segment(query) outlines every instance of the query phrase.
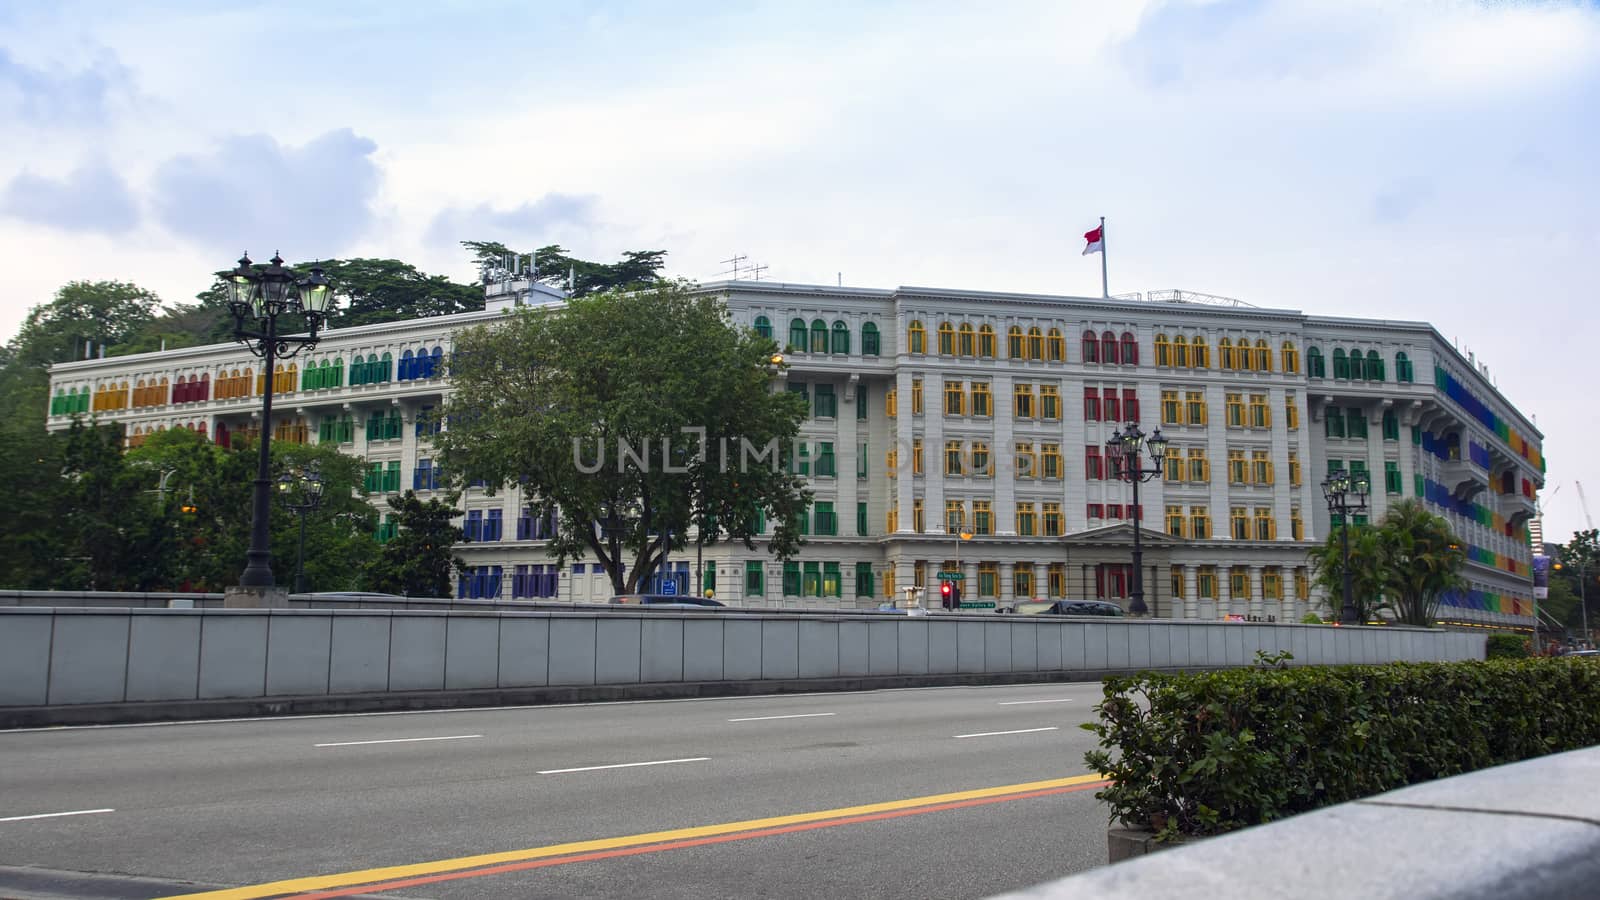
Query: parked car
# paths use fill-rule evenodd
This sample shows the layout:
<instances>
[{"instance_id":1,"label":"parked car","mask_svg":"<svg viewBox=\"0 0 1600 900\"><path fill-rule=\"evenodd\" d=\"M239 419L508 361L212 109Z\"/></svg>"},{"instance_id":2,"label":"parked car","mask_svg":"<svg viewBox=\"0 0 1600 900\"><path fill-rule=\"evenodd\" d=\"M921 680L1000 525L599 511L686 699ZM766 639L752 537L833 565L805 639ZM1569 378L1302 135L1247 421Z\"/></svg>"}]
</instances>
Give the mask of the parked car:
<instances>
[{"instance_id":1,"label":"parked car","mask_svg":"<svg viewBox=\"0 0 1600 900\"><path fill-rule=\"evenodd\" d=\"M1126 614L1119 605L1107 601L1089 600L1059 600L1050 603L1040 602L1018 604L1014 611L1021 614L1030 614L1120 617Z\"/></svg>"},{"instance_id":2,"label":"parked car","mask_svg":"<svg viewBox=\"0 0 1600 900\"><path fill-rule=\"evenodd\" d=\"M621 604L647 606L658 608L682 608L686 609L705 608L725 608L725 604L714 599L697 597L691 595L661 594L628 594L612 596L610 604Z\"/></svg>"}]
</instances>

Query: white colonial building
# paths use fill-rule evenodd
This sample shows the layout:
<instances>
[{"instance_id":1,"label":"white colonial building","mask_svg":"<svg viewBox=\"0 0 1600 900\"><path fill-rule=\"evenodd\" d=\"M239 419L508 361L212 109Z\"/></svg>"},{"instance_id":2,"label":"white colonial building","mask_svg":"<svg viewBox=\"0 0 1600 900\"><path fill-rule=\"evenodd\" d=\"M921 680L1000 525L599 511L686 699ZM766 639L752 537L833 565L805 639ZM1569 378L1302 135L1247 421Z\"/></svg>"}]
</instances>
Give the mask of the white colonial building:
<instances>
[{"instance_id":1,"label":"white colonial building","mask_svg":"<svg viewBox=\"0 0 1600 900\"><path fill-rule=\"evenodd\" d=\"M1103 446L1113 430L1132 420L1171 439L1165 475L1141 486L1146 602L1157 616L1213 618L1230 614L1292 621L1324 605L1310 587L1305 551L1329 532L1329 516L1319 485L1326 472L1343 467L1371 473L1371 520L1402 497L1421 497L1447 518L1468 548L1471 590L1448 599L1440 617L1458 625L1532 626L1530 552L1525 526L1544 478L1540 433L1480 372L1426 323L1313 316L1174 291L1105 299L912 288L877 290L732 280L700 287L725 299L734 321L769 335L786 350L780 388L804 394L811 408L798 458L815 492L802 553L787 563L727 542L705 549L698 585L735 605L875 606L915 584L936 600L939 571L962 571L964 601L1006 608L1029 598L1127 598L1131 580L1132 488L1110 476ZM274 439L333 443L368 462L367 488L375 494L442 489L427 424L450 390L445 365L455 330L494 320L520 304L560 303L561 293L514 277L491 284L483 312L333 330L309 353L274 372ZM241 345L225 344L62 364L53 368L50 428L66 428L76 413L122 423L132 444L160 428L193 428L222 443L258 431L263 373ZM460 580L460 596L593 602L610 596L609 582L590 561L557 566L543 549L549 523L530 517L517 489L490 495L470 487L462 497L472 573ZM692 551L670 559L668 575L682 592L694 586Z\"/></svg>"}]
</instances>

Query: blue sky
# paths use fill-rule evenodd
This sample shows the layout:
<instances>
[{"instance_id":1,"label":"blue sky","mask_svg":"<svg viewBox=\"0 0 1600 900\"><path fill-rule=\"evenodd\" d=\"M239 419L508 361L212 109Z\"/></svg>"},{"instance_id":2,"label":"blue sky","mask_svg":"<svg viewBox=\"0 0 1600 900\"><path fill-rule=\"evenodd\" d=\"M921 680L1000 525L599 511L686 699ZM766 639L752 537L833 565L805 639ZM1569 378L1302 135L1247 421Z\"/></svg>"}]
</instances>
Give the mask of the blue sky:
<instances>
[{"instance_id":1,"label":"blue sky","mask_svg":"<svg viewBox=\"0 0 1600 900\"><path fill-rule=\"evenodd\" d=\"M525 247L559 242L582 257L608 258L626 249L666 248L672 273L710 280L739 252L780 280L885 287L913 285L1097 294L1099 261L1079 256L1081 232L1108 216L1112 291L1186 288L1317 313L1427 320L1488 363L1502 393L1538 419L1552 463L1547 528L1556 537L1583 526L1573 479L1600 497L1600 414L1565 400L1590 379L1600 267L1600 5L1575 3L1298 1L781 3L775 2L84 3L67 1L0 5L0 336L71 278L123 278L185 301L245 248L262 257L396 256L466 281L475 274L456 240L495 239Z\"/></svg>"}]
</instances>

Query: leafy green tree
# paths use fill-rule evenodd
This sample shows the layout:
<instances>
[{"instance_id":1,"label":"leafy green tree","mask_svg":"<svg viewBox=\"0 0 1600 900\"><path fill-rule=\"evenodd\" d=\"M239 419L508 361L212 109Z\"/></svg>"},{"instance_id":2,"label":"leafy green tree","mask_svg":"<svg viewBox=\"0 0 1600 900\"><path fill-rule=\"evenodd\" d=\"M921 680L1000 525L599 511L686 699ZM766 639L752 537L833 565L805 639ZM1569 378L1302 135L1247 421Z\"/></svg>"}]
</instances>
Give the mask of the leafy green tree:
<instances>
[{"instance_id":1,"label":"leafy green tree","mask_svg":"<svg viewBox=\"0 0 1600 900\"><path fill-rule=\"evenodd\" d=\"M1460 573L1465 557L1462 547L1445 519L1429 511L1421 500L1405 499L1390 507L1378 529L1382 566L1382 583L1389 605L1401 623L1422 627L1432 626L1441 595L1450 590L1464 589L1466 582Z\"/></svg>"},{"instance_id":2,"label":"leafy green tree","mask_svg":"<svg viewBox=\"0 0 1600 900\"><path fill-rule=\"evenodd\" d=\"M1550 575L1551 599L1547 602L1541 602L1541 606L1570 629L1581 629L1585 617L1584 602L1593 607L1600 596L1600 530L1589 529L1575 532L1571 540L1558 548L1552 569ZM1588 609L1587 618L1592 627L1598 622L1595 609Z\"/></svg>"},{"instance_id":3,"label":"leafy green tree","mask_svg":"<svg viewBox=\"0 0 1600 900\"><path fill-rule=\"evenodd\" d=\"M537 267L536 280L550 286L566 288L570 277L572 284L571 295L577 297L599 292L629 288L652 284L661 280L660 269L664 266L665 250L625 251L621 260L609 264L582 260L571 256L559 245L548 245L521 256L530 256ZM507 256L515 253L499 242L463 241L462 245L472 252L479 266L498 265Z\"/></svg>"},{"instance_id":4,"label":"leafy green tree","mask_svg":"<svg viewBox=\"0 0 1600 900\"><path fill-rule=\"evenodd\" d=\"M1382 544L1376 529L1370 526L1348 526L1352 601L1361 622L1369 621L1380 606L1384 582ZM1339 621L1343 606L1344 555L1340 529L1347 526L1335 526L1321 546L1311 549L1308 553L1315 581L1326 593L1331 621Z\"/></svg>"},{"instance_id":5,"label":"leafy green tree","mask_svg":"<svg viewBox=\"0 0 1600 900\"><path fill-rule=\"evenodd\" d=\"M483 309L484 299L481 286L459 284L442 275L430 275L401 260L356 258L347 260L334 259L294 264L292 268L305 274L315 265L322 267L337 301L328 321L331 327L340 328L445 315ZM226 304L225 272L217 272L212 286L197 296L196 317L210 317L212 340L227 340L232 330L232 319Z\"/></svg>"},{"instance_id":6,"label":"leafy green tree","mask_svg":"<svg viewBox=\"0 0 1600 900\"><path fill-rule=\"evenodd\" d=\"M87 426L76 420L65 436L58 499L61 523L57 538L59 564L49 586L57 588L87 588L93 590L157 590L169 583L175 537L165 514L156 505L139 476L128 467L122 453L123 433L120 426Z\"/></svg>"},{"instance_id":7,"label":"leafy green tree","mask_svg":"<svg viewBox=\"0 0 1600 900\"><path fill-rule=\"evenodd\" d=\"M424 502L418 499L414 491L409 490L402 496L388 498L388 503L398 530L372 561L367 570L367 583L372 591L415 597L451 597L452 574L466 569L465 561L452 553L455 544L463 540L464 532L451 521L463 515L455 506L457 497L452 494L446 502L435 498Z\"/></svg>"},{"instance_id":8,"label":"leafy green tree","mask_svg":"<svg viewBox=\"0 0 1600 900\"><path fill-rule=\"evenodd\" d=\"M450 426L436 438L445 469L466 480L481 479L491 485L518 484L540 513L560 513L550 548L559 561L590 556L600 563L618 593L635 590L656 569L664 551L683 549L692 525L700 524L707 539L738 539L751 549L761 516L776 525L768 543L775 556L790 557L799 547L797 524L811 498L802 478L777 462L791 446L807 410L801 397L771 390L773 342L727 322L725 306L716 298L694 295L684 282L663 282L645 290L604 292L571 299L560 308L528 308L503 322L458 333L451 363L454 392L447 405ZM621 446L643 458L624 457Z\"/></svg>"}]
</instances>

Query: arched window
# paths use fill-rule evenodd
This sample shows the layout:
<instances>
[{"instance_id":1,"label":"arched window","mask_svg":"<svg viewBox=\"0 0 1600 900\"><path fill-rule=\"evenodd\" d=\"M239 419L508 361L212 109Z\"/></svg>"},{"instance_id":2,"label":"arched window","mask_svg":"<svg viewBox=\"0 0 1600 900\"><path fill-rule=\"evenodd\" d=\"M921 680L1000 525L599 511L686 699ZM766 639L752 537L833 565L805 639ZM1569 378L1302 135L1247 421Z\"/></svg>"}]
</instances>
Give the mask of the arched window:
<instances>
[{"instance_id":1,"label":"arched window","mask_svg":"<svg viewBox=\"0 0 1600 900\"><path fill-rule=\"evenodd\" d=\"M428 365L427 377L439 377L444 374L442 346L437 346L432 350L431 359Z\"/></svg>"},{"instance_id":2,"label":"arched window","mask_svg":"<svg viewBox=\"0 0 1600 900\"><path fill-rule=\"evenodd\" d=\"M1349 377L1353 380L1361 380L1365 378L1364 365L1364 358L1362 352L1357 349L1351 351L1349 355Z\"/></svg>"},{"instance_id":3,"label":"arched window","mask_svg":"<svg viewBox=\"0 0 1600 900\"><path fill-rule=\"evenodd\" d=\"M1124 332L1121 336L1121 362L1126 365L1138 365L1139 357L1137 340L1132 332Z\"/></svg>"},{"instance_id":4,"label":"arched window","mask_svg":"<svg viewBox=\"0 0 1600 900\"><path fill-rule=\"evenodd\" d=\"M849 329L845 322L841 320L833 322L831 336L831 353L836 354L843 354L848 355L850 351L851 337Z\"/></svg>"},{"instance_id":5,"label":"arched window","mask_svg":"<svg viewBox=\"0 0 1600 900\"><path fill-rule=\"evenodd\" d=\"M192 396L196 400L205 401L210 399L210 382L208 373L201 373L199 385ZM193 380L193 375L190 379Z\"/></svg>"},{"instance_id":6,"label":"arched window","mask_svg":"<svg viewBox=\"0 0 1600 900\"><path fill-rule=\"evenodd\" d=\"M335 388L343 386L343 372L344 370L342 358L335 358L332 362L330 371L326 374L327 379L324 384L325 387Z\"/></svg>"},{"instance_id":7,"label":"arched window","mask_svg":"<svg viewBox=\"0 0 1600 900\"><path fill-rule=\"evenodd\" d=\"M290 393L295 391L299 373L298 365L295 363L290 363L285 370L283 380L283 392Z\"/></svg>"},{"instance_id":8,"label":"arched window","mask_svg":"<svg viewBox=\"0 0 1600 900\"><path fill-rule=\"evenodd\" d=\"M862 328L862 354L870 356L878 356L881 352L880 337L879 330L874 322L865 322Z\"/></svg>"},{"instance_id":9,"label":"arched window","mask_svg":"<svg viewBox=\"0 0 1600 900\"><path fill-rule=\"evenodd\" d=\"M805 352L808 342L806 325L803 319L796 318L791 320L787 348L789 352Z\"/></svg>"},{"instance_id":10,"label":"arched window","mask_svg":"<svg viewBox=\"0 0 1600 900\"><path fill-rule=\"evenodd\" d=\"M1397 377L1397 381L1407 383L1412 382L1414 378L1412 364L1405 352L1401 351L1396 353L1395 358Z\"/></svg>"},{"instance_id":11,"label":"arched window","mask_svg":"<svg viewBox=\"0 0 1600 900\"><path fill-rule=\"evenodd\" d=\"M196 423L195 431L203 437L207 434L207 425L203 420Z\"/></svg>"},{"instance_id":12,"label":"arched window","mask_svg":"<svg viewBox=\"0 0 1600 900\"><path fill-rule=\"evenodd\" d=\"M1008 357L1012 359L1024 359L1026 348L1022 330L1019 326L1009 326L1008 331Z\"/></svg>"},{"instance_id":13,"label":"arched window","mask_svg":"<svg viewBox=\"0 0 1600 900\"><path fill-rule=\"evenodd\" d=\"M399 381L413 380L416 376L417 362L414 354L412 350L408 349L402 353L399 363L397 376Z\"/></svg>"},{"instance_id":14,"label":"arched window","mask_svg":"<svg viewBox=\"0 0 1600 900\"><path fill-rule=\"evenodd\" d=\"M1066 356L1064 337L1058 328L1051 328L1046 335L1047 353L1048 360L1052 362L1065 362Z\"/></svg>"},{"instance_id":15,"label":"arched window","mask_svg":"<svg viewBox=\"0 0 1600 900\"><path fill-rule=\"evenodd\" d=\"M1084 363L1100 362L1098 339L1092 331L1085 331L1082 336L1081 347Z\"/></svg>"},{"instance_id":16,"label":"arched window","mask_svg":"<svg viewBox=\"0 0 1600 900\"><path fill-rule=\"evenodd\" d=\"M386 383L390 381L393 376L393 358L391 352L384 352L374 368L374 376L373 380L378 383ZM371 358L369 355L369 363Z\"/></svg>"},{"instance_id":17,"label":"arched window","mask_svg":"<svg viewBox=\"0 0 1600 900\"><path fill-rule=\"evenodd\" d=\"M1028 358L1041 361L1044 357L1044 339L1042 330L1035 326L1028 329Z\"/></svg>"},{"instance_id":18,"label":"arched window","mask_svg":"<svg viewBox=\"0 0 1600 900\"><path fill-rule=\"evenodd\" d=\"M978 356L985 358L994 358L997 352L996 343L996 335L993 328L986 324L979 328L978 343Z\"/></svg>"},{"instance_id":19,"label":"arched window","mask_svg":"<svg viewBox=\"0 0 1600 900\"><path fill-rule=\"evenodd\" d=\"M1307 376L1321 378L1326 377L1326 370L1325 361L1319 347L1312 346L1307 349Z\"/></svg>"},{"instance_id":20,"label":"arched window","mask_svg":"<svg viewBox=\"0 0 1600 900\"><path fill-rule=\"evenodd\" d=\"M810 351L814 353L827 353L829 346L828 337L829 333L827 324L821 319L814 319L811 325L810 334L811 338L810 345Z\"/></svg>"},{"instance_id":21,"label":"arched window","mask_svg":"<svg viewBox=\"0 0 1600 900\"><path fill-rule=\"evenodd\" d=\"M1165 333L1157 333L1154 338L1154 359L1156 367L1170 367L1172 363L1171 343Z\"/></svg>"},{"instance_id":22,"label":"arched window","mask_svg":"<svg viewBox=\"0 0 1600 900\"><path fill-rule=\"evenodd\" d=\"M939 324L937 332L938 352L941 355L953 355L955 351L955 331L950 322L946 321Z\"/></svg>"},{"instance_id":23,"label":"arched window","mask_svg":"<svg viewBox=\"0 0 1600 900\"><path fill-rule=\"evenodd\" d=\"M1231 370L1236 368L1234 350L1231 339L1224 337L1219 340L1219 364L1221 369L1226 370Z\"/></svg>"},{"instance_id":24,"label":"arched window","mask_svg":"<svg viewBox=\"0 0 1600 900\"><path fill-rule=\"evenodd\" d=\"M301 382L300 389L303 391L315 389L320 386L318 381L319 375L319 367L314 363L308 363L301 376Z\"/></svg>"},{"instance_id":25,"label":"arched window","mask_svg":"<svg viewBox=\"0 0 1600 900\"><path fill-rule=\"evenodd\" d=\"M769 339L772 338L772 327L769 319L765 316L756 316L754 323L754 329L759 336Z\"/></svg>"},{"instance_id":26,"label":"arched window","mask_svg":"<svg viewBox=\"0 0 1600 900\"><path fill-rule=\"evenodd\" d=\"M1299 356L1295 344L1291 341L1284 341L1281 345L1280 354L1282 371L1288 374L1299 374Z\"/></svg>"},{"instance_id":27,"label":"arched window","mask_svg":"<svg viewBox=\"0 0 1600 900\"><path fill-rule=\"evenodd\" d=\"M1385 367L1383 359L1376 350L1368 350L1366 357L1366 379L1380 382L1385 380Z\"/></svg>"},{"instance_id":28,"label":"arched window","mask_svg":"<svg viewBox=\"0 0 1600 900\"><path fill-rule=\"evenodd\" d=\"M1101 334L1101 362L1109 364L1117 364L1119 360L1117 338L1112 332L1106 331Z\"/></svg>"},{"instance_id":29,"label":"arched window","mask_svg":"<svg viewBox=\"0 0 1600 900\"><path fill-rule=\"evenodd\" d=\"M1269 346L1264 339L1257 339L1255 343L1255 364L1254 368L1259 371L1268 372L1272 371L1272 358Z\"/></svg>"},{"instance_id":30,"label":"arched window","mask_svg":"<svg viewBox=\"0 0 1600 900\"><path fill-rule=\"evenodd\" d=\"M1179 334L1174 337L1172 343L1172 366L1177 367L1188 367L1190 363L1188 340L1186 336Z\"/></svg>"},{"instance_id":31,"label":"arched window","mask_svg":"<svg viewBox=\"0 0 1600 900\"><path fill-rule=\"evenodd\" d=\"M1210 365L1209 347L1204 335L1196 335L1192 341L1191 354L1194 368L1209 369Z\"/></svg>"},{"instance_id":32,"label":"arched window","mask_svg":"<svg viewBox=\"0 0 1600 900\"><path fill-rule=\"evenodd\" d=\"M926 352L926 332L921 320L912 320L908 327L908 345L910 353L922 354Z\"/></svg>"},{"instance_id":33,"label":"arched window","mask_svg":"<svg viewBox=\"0 0 1600 900\"><path fill-rule=\"evenodd\" d=\"M1350 379L1350 369L1349 362L1344 351L1340 348L1336 347L1333 351L1332 357L1333 377L1336 379Z\"/></svg>"},{"instance_id":34,"label":"arched window","mask_svg":"<svg viewBox=\"0 0 1600 900\"><path fill-rule=\"evenodd\" d=\"M958 351L960 356L969 357L974 356L976 351L975 332L973 326L969 323L963 322L959 329Z\"/></svg>"}]
</instances>

